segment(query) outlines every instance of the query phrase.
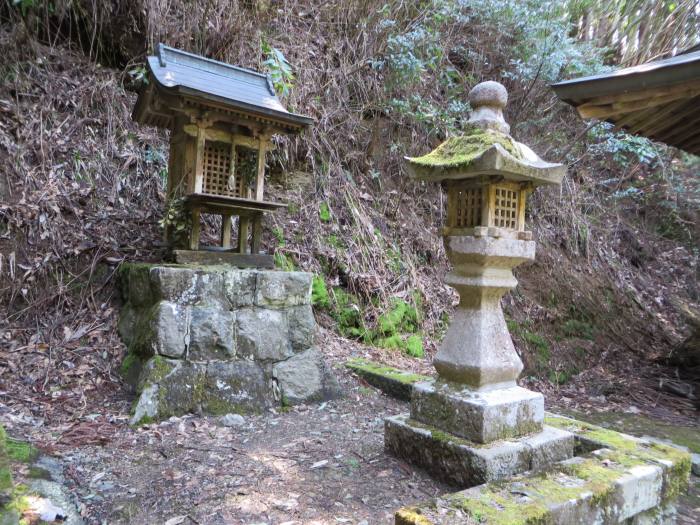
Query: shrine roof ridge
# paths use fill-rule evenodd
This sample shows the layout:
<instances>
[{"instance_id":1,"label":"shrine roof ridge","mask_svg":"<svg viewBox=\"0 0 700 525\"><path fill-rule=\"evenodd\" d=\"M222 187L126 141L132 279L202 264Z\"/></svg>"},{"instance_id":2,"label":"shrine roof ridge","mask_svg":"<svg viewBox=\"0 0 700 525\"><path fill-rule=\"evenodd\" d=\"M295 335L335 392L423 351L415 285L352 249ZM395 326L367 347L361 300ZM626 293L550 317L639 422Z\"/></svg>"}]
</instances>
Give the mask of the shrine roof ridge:
<instances>
[{"instance_id":1,"label":"shrine roof ridge","mask_svg":"<svg viewBox=\"0 0 700 525\"><path fill-rule=\"evenodd\" d=\"M229 64L180 50L159 43L156 56L149 56L147 60L148 66L157 88L183 95L187 95L230 106L242 111L260 114L274 119L295 127L306 127L314 120L310 117L289 112L282 104L275 93L274 88L268 75L249 69Z\"/></svg>"}]
</instances>

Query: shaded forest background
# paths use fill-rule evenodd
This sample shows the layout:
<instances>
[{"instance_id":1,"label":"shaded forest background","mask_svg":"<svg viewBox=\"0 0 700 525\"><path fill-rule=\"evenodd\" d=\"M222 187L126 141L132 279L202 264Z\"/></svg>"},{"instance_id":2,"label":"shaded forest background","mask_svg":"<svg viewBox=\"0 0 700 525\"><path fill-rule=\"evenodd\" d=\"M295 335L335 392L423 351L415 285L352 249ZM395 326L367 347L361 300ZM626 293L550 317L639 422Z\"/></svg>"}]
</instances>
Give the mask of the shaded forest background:
<instances>
[{"instance_id":1,"label":"shaded forest background","mask_svg":"<svg viewBox=\"0 0 700 525\"><path fill-rule=\"evenodd\" d=\"M332 336L350 340L347 347L408 368L426 369L446 326L457 295L442 283L448 267L438 230L443 218L443 197L438 187L409 180L402 156L423 154L460 130L468 115L467 91L481 80L499 80L510 90L506 118L516 139L527 144L547 160L565 163L569 171L561 189L539 190L531 200L527 217L538 243L538 261L516 272L521 285L504 299L509 326L526 366L524 381L566 403L617 404L678 421L693 417L692 385L700 366L689 337L699 296L697 276L698 248L699 158L613 129L603 123L585 122L552 94L549 83L668 56L699 43L697 5L691 1L597 1L433 0L420 2L352 0L337 3L312 0L222 1L6 0L0 9L0 297L5 315L0 316L0 386L7 401L48 416L61 399L61 416L73 417L120 390L118 368L124 350L114 330L119 304L114 284L117 266L127 260L159 260L163 255L161 224L167 168L167 135L137 126L129 119L137 88L144 82L144 60L159 42L235 64L268 72L289 110L313 116L317 123L303 137L278 139L277 148L268 160L271 197L290 202L288 211L267 217L265 247L275 251L278 267L313 271L317 317ZM217 225L209 218L203 235L215 239Z\"/></svg>"}]
</instances>

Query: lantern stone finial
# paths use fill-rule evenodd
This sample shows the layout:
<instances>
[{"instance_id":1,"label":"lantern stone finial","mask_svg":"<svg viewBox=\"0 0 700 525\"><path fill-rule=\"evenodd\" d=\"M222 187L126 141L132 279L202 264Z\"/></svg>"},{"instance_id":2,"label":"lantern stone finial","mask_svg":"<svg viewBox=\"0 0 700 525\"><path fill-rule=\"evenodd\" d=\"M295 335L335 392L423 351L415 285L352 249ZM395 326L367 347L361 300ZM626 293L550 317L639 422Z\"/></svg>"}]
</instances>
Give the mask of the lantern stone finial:
<instances>
[{"instance_id":1,"label":"lantern stone finial","mask_svg":"<svg viewBox=\"0 0 700 525\"><path fill-rule=\"evenodd\" d=\"M493 129L508 134L510 130L510 126L506 122L503 116L503 112L508 100L508 94L506 88L500 83L493 81L487 81L478 84L471 89L468 95L468 99L473 111L467 123L483 129Z\"/></svg>"}]
</instances>

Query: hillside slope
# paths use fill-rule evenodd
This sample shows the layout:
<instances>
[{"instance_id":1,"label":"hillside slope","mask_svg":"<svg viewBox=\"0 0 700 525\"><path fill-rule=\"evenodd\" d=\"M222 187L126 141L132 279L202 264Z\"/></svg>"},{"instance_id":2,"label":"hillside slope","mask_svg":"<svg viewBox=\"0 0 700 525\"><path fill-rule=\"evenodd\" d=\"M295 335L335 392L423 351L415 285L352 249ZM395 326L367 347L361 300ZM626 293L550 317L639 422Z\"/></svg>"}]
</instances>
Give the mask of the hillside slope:
<instances>
[{"instance_id":1,"label":"hillside slope","mask_svg":"<svg viewBox=\"0 0 700 525\"><path fill-rule=\"evenodd\" d=\"M678 305L697 302L697 160L661 146L583 123L553 97L545 81L603 67L596 50L566 40L567 49L519 60L531 37L502 12L498 32L494 16L472 7L456 11L445 2L429 2L419 8L392 1L378 12L373 3L356 0L340 7L314 1L211 3L190 9L182 2L105 3L91 20L75 10L43 17L42 12L5 12L0 41L3 60L0 93L0 293L8 314L1 321L4 366L0 386L12 402L42 416L51 415L53 398L65 399L64 409L101 401L119 391L116 369L123 350L113 331L118 305L113 287L115 270L123 260L159 260L164 182L167 176L167 136L135 125L129 117L145 54L158 40L232 63L276 73L290 109L313 116L317 124L305 137L281 140L270 162L272 196L291 202L288 212L271 215L266 224L265 248L277 251L279 265L315 272L326 286L317 288L318 320L329 330L354 341L345 347L425 370L445 328L456 294L442 283L448 267L438 230L443 218L441 189L408 180L401 157L424 153L458 130L468 111L466 92L480 79L498 79L508 87L511 96L506 115L516 137L548 160L566 162L570 171L561 190L538 190L527 215L539 247L537 263L517 270L520 286L504 300L511 330L526 366L525 380L562 403L580 407L617 405L677 420L693 417L692 401L659 389L659 379L676 379L676 370L661 364L687 333ZM424 359L407 358L391 335L420 337L427 351ZM400 316L395 332L377 332L386 315ZM273 50L280 51L295 73L292 79ZM358 350L362 341L389 348Z\"/></svg>"}]
</instances>

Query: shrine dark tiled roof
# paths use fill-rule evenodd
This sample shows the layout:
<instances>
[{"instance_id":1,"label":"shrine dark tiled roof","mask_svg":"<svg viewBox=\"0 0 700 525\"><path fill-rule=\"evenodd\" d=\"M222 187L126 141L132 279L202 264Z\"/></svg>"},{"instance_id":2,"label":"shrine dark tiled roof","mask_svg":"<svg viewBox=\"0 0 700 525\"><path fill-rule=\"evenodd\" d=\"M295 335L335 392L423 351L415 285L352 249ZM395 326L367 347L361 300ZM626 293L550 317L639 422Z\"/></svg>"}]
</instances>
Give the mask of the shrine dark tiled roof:
<instances>
[{"instance_id":1,"label":"shrine dark tiled roof","mask_svg":"<svg viewBox=\"0 0 700 525\"><path fill-rule=\"evenodd\" d=\"M305 127L314 120L309 117L288 112L276 95L270 80L267 76L252 70L209 59L167 46L159 43L157 56L148 56L148 67L158 88L184 95L191 95L232 106L241 110L265 115L292 125Z\"/></svg>"}]
</instances>

